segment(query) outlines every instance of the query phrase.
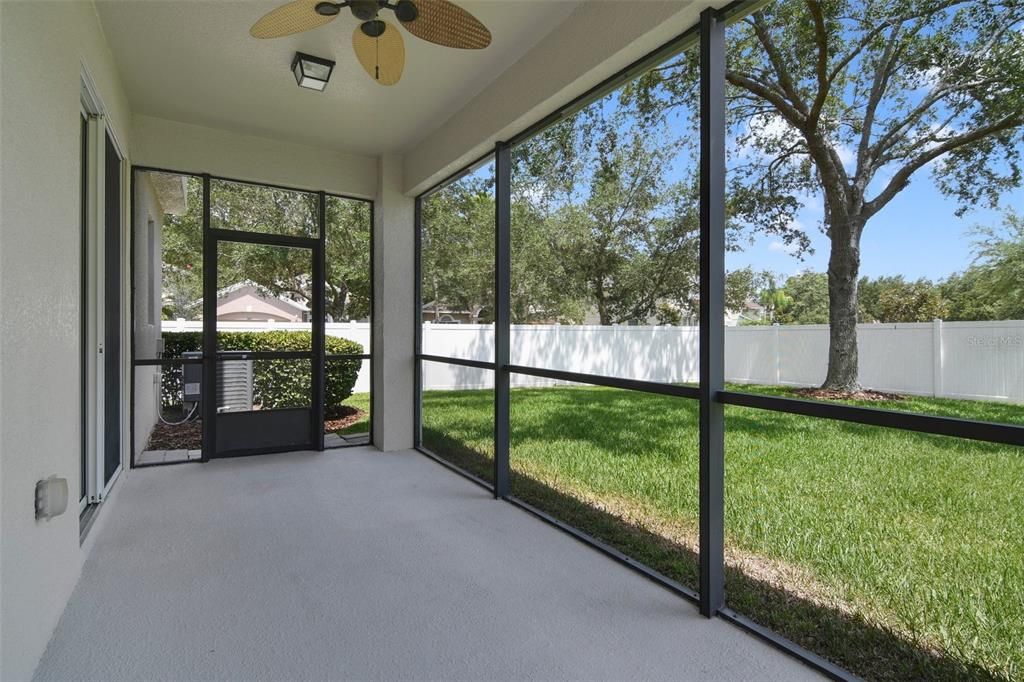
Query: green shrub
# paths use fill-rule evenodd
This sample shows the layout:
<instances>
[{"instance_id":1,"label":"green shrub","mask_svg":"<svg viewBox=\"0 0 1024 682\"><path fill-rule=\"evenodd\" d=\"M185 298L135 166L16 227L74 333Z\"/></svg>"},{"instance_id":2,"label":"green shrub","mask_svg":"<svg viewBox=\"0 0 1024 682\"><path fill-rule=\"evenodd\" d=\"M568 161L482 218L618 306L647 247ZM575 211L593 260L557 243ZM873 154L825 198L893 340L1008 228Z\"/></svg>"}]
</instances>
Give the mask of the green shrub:
<instances>
[{"instance_id":1,"label":"green shrub","mask_svg":"<svg viewBox=\"0 0 1024 682\"><path fill-rule=\"evenodd\" d=\"M253 360L253 401L266 409L305 406L310 406L311 365L307 360ZM253 332L218 332L218 349L222 351L308 351L311 347L311 332L285 330ZM343 401L351 395L362 361L353 360L330 360L326 363L325 378L325 412L328 417L336 415ZM202 332L164 332L164 358L176 358L186 352L202 350ZM162 399L165 406L180 405L182 374L178 368L164 371L162 378ZM348 339L326 336L326 354L363 354L362 345Z\"/></svg>"}]
</instances>

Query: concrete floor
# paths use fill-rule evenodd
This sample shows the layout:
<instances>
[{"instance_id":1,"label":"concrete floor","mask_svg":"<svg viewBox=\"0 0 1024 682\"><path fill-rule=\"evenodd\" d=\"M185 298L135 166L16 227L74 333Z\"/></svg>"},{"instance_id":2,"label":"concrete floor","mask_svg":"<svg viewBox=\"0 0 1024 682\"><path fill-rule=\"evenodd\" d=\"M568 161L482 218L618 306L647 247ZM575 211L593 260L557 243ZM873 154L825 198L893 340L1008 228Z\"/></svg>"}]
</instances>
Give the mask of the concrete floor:
<instances>
[{"instance_id":1,"label":"concrete floor","mask_svg":"<svg viewBox=\"0 0 1024 682\"><path fill-rule=\"evenodd\" d=\"M492 500L483 490L415 452L384 454L360 447L323 454L295 453L135 470L126 475L70 603L36 673L37 680L217 679L271 680L376 679L687 679L796 680L816 678L808 668L723 621L702 619L694 607L593 550L510 505Z\"/></svg>"}]
</instances>

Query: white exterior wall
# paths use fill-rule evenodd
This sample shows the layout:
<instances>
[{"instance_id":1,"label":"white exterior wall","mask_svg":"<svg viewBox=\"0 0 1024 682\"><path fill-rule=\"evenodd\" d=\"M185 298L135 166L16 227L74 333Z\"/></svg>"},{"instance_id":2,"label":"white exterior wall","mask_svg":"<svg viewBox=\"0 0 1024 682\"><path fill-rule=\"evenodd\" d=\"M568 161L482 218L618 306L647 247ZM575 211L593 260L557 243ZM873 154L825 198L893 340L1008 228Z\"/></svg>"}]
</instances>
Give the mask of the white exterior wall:
<instances>
[{"instance_id":1,"label":"white exterior wall","mask_svg":"<svg viewBox=\"0 0 1024 682\"><path fill-rule=\"evenodd\" d=\"M283 185L299 189L319 190L366 199L374 198L377 188L377 161L375 157L361 156L196 125L177 122L137 114L134 118L135 164L188 173L207 173L232 179Z\"/></svg>"},{"instance_id":2,"label":"white exterior wall","mask_svg":"<svg viewBox=\"0 0 1024 682\"><path fill-rule=\"evenodd\" d=\"M77 500L80 478L80 274L79 110L83 64L91 75L117 138L130 152L130 112L111 56L91 2L0 2L0 243L0 679L14 681L30 678L79 576L83 554L80 544ZM36 481L55 474L68 480L71 499L67 513L47 522L34 519L34 488Z\"/></svg>"},{"instance_id":3,"label":"white exterior wall","mask_svg":"<svg viewBox=\"0 0 1024 682\"><path fill-rule=\"evenodd\" d=\"M142 173L136 175L133 223L134 239L134 338L136 358L157 358L157 340L161 333L160 315L162 302L159 287L154 288L154 296L150 300L150 279L161 278L161 239L164 214L148 174ZM134 452L141 452L156 422L160 387L160 368L148 366L135 367L134 394ZM155 226L155 244L150 244L149 224L151 220ZM150 324L151 312L155 309L155 324Z\"/></svg>"}]
</instances>

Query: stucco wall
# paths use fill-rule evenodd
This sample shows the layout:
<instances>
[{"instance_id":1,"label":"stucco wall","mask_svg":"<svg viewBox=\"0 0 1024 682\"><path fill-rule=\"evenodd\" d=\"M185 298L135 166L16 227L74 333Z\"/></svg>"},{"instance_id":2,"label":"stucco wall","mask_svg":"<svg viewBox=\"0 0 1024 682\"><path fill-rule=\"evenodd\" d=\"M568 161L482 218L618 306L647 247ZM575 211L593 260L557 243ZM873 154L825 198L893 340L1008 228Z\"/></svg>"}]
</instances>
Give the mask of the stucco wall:
<instances>
[{"instance_id":1,"label":"stucco wall","mask_svg":"<svg viewBox=\"0 0 1024 682\"><path fill-rule=\"evenodd\" d=\"M161 297L159 287L155 287L150 299L150 280L155 276L160 278L163 211L152 183L146 173L136 175L133 223L134 241L134 339L136 356L140 358L157 358L157 339L161 333ZM156 367L137 367L135 371L134 420L135 453L141 452L157 419L157 402L159 389L160 369ZM152 222L154 243L150 243L150 222ZM155 317L155 323L151 323L151 310Z\"/></svg>"},{"instance_id":2,"label":"stucco wall","mask_svg":"<svg viewBox=\"0 0 1024 682\"><path fill-rule=\"evenodd\" d=\"M92 3L37 0L33 2L0 2L0 219L0 597L0 679L9 680L29 679L78 578L82 557L76 499L80 476L79 319L79 134L80 80L83 63L91 74L118 140L129 148L129 109ZM73 499L67 513L47 523L34 520L34 482L53 474L67 478Z\"/></svg>"},{"instance_id":3,"label":"stucco wall","mask_svg":"<svg viewBox=\"0 0 1024 682\"><path fill-rule=\"evenodd\" d=\"M225 130L138 115L134 117L135 164L184 172L207 173L235 179L284 185L301 189L320 190L362 198L371 199L376 195L377 158L346 154L335 151L241 134Z\"/></svg>"},{"instance_id":4,"label":"stucco wall","mask_svg":"<svg viewBox=\"0 0 1024 682\"><path fill-rule=\"evenodd\" d=\"M401 193L402 159L397 156L385 156L380 159L378 174L379 189L373 227L374 247L374 300L372 369L374 393L372 411L374 444L382 450L397 450L413 447L414 348L415 316L413 272L415 257L414 201Z\"/></svg>"}]
</instances>

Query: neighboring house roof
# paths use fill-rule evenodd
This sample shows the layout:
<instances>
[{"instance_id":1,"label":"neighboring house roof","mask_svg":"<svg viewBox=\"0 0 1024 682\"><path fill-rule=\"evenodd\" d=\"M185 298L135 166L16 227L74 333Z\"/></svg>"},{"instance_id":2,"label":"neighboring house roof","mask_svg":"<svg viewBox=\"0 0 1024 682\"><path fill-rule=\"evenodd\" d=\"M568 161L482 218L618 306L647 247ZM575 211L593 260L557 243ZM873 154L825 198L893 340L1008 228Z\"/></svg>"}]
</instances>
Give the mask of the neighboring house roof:
<instances>
[{"instance_id":1,"label":"neighboring house roof","mask_svg":"<svg viewBox=\"0 0 1024 682\"><path fill-rule=\"evenodd\" d=\"M453 314L459 314L472 315L469 311L454 308L442 302L437 303L435 309L435 302L431 301L422 305L422 311L431 313L435 312Z\"/></svg>"},{"instance_id":2,"label":"neighboring house roof","mask_svg":"<svg viewBox=\"0 0 1024 682\"><path fill-rule=\"evenodd\" d=\"M251 320L303 321L304 315L308 315L310 311L307 305L285 297L271 295L254 283L245 281L233 284L218 291L217 304L217 319L242 321ZM190 308L202 307L202 298L191 303Z\"/></svg>"}]
</instances>

